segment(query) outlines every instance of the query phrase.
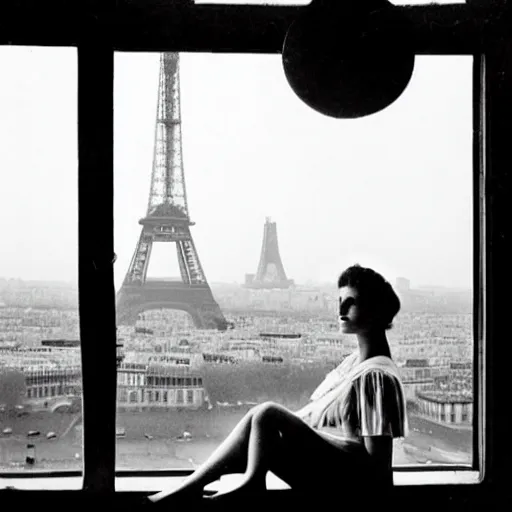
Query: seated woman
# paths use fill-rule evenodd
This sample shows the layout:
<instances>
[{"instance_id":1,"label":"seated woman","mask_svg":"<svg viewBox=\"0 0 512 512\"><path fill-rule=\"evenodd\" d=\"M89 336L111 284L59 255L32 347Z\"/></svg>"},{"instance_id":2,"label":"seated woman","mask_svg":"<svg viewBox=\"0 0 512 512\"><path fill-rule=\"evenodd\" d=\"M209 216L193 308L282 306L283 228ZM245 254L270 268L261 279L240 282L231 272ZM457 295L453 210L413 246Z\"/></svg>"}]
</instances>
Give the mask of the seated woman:
<instances>
[{"instance_id":1,"label":"seated woman","mask_svg":"<svg viewBox=\"0 0 512 512\"><path fill-rule=\"evenodd\" d=\"M382 276L371 269L355 265L342 272L338 280L339 296L339 320L341 333L357 335L358 349L329 374L312 395L308 405L295 413L275 403L265 403L253 408L209 458L176 489L160 492L147 498L146 504L166 505L177 500L203 497L203 488L223 475L234 473L244 473L241 485L228 493L218 493L209 499L222 499L227 495L235 496L243 492L257 492L265 490L267 472L270 471L290 485L292 489L321 488L327 491L339 489L340 483L346 489L363 488L370 493L378 488L384 490L393 484L392 469L392 439L405 436L407 425L404 394L397 367L392 360L386 334L400 308L400 301L390 285Z\"/></svg>"}]
</instances>

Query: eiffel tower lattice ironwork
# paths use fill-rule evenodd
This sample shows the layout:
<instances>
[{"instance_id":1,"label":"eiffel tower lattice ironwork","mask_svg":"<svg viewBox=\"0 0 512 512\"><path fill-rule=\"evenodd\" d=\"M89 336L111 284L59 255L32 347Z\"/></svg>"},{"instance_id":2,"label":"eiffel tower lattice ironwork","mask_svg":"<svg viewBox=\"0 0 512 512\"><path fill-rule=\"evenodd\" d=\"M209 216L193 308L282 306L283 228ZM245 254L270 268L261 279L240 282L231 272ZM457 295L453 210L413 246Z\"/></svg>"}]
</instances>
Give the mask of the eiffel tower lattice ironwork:
<instances>
[{"instance_id":1,"label":"eiffel tower lattice ironwork","mask_svg":"<svg viewBox=\"0 0 512 512\"><path fill-rule=\"evenodd\" d=\"M190 220L188 208L183 165L179 72L179 53L167 52L161 54L154 156L149 199L146 216L138 222L143 226L141 234L125 278L117 296L117 321L119 325L134 325L139 314L152 309L174 309L186 311L190 314L196 327L202 329L226 329L227 323L220 308L214 298L199 259L190 230L195 223ZM153 242L173 242L176 247L181 277L181 281L146 279Z\"/></svg>"}]
</instances>

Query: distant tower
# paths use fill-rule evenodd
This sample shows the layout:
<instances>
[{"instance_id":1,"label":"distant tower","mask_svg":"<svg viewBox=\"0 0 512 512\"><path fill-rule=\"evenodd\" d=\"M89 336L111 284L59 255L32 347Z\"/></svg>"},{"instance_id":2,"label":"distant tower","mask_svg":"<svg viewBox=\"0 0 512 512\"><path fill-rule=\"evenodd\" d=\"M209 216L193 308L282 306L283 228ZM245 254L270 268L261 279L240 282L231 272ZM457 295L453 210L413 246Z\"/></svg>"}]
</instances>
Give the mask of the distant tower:
<instances>
[{"instance_id":1,"label":"distant tower","mask_svg":"<svg viewBox=\"0 0 512 512\"><path fill-rule=\"evenodd\" d=\"M406 292L410 290L410 282L407 278L401 277L397 277L395 283L395 285L398 291Z\"/></svg>"},{"instance_id":2,"label":"distant tower","mask_svg":"<svg viewBox=\"0 0 512 512\"><path fill-rule=\"evenodd\" d=\"M194 223L190 221L187 202L182 154L181 118L179 76L179 54L166 52L161 55L154 156L149 199L146 216L138 222L143 226L142 231L127 273L117 297L117 325L134 325L139 314L147 310L163 308L184 310L191 315L196 327L206 329L213 328L226 329L227 323L212 294L204 273L189 229ZM171 242L175 244L180 268L181 281L147 280L147 273L153 242Z\"/></svg>"},{"instance_id":3,"label":"distant tower","mask_svg":"<svg viewBox=\"0 0 512 512\"><path fill-rule=\"evenodd\" d=\"M267 216L265 224L261 254L257 272L255 276L247 273L245 286L249 288L288 288L293 285L293 280L289 280L286 275L279 252L276 223L271 221Z\"/></svg>"}]
</instances>

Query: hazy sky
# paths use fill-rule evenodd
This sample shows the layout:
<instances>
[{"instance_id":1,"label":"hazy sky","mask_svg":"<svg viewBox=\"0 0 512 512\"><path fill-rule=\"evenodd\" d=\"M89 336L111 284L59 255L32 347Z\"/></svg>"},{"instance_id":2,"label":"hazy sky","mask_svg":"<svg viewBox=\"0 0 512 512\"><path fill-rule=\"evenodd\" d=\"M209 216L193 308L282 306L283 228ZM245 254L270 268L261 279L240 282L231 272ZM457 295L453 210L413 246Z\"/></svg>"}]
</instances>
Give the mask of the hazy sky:
<instances>
[{"instance_id":1,"label":"hazy sky","mask_svg":"<svg viewBox=\"0 0 512 512\"><path fill-rule=\"evenodd\" d=\"M405 93L385 111L360 120L334 120L312 111L297 98L286 82L279 56L181 54L181 74L184 164L190 214L196 225L190 228L209 281L243 281L245 273L257 271L265 217L270 215L277 223L281 256L288 276L298 281L332 281L343 267L356 261L373 266L392 280L398 275L409 277L414 285L470 286L472 269L471 112L471 59L467 57L418 57L413 78ZM0 88L0 217L4 245L0 262L0 276L34 279L76 280L77 254L76 52L71 49L0 48L0 63L4 72ZM117 54L115 61L115 210L116 284L120 286L140 234L138 220L146 214L152 164L159 64L158 54ZM168 247L155 247L149 275L176 275L176 257L169 251L170 265L164 265Z\"/></svg>"},{"instance_id":2,"label":"hazy sky","mask_svg":"<svg viewBox=\"0 0 512 512\"><path fill-rule=\"evenodd\" d=\"M77 91L76 50L0 46L0 67L2 74L0 85L0 233L2 244L0 259L0 276L30 279L48 279L77 280L77 195Z\"/></svg>"}]
</instances>

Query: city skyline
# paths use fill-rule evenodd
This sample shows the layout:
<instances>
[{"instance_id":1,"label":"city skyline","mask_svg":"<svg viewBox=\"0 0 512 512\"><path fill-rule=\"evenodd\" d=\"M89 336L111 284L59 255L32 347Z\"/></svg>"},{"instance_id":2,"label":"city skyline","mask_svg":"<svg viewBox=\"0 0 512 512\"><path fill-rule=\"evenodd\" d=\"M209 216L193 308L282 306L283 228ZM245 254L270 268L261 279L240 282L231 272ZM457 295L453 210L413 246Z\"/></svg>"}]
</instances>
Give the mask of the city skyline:
<instances>
[{"instance_id":1,"label":"city skyline","mask_svg":"<svg viewBox=\"0 0 512 512\"><path fill-rule=\"evenodd\" d=\"M36 285L54 285L60 287L78 288L78 284L75 280L41 279L24 279L18 276L0 276L0 281L20 281L25 284ZM406 276L398 276L398 278L406 278L409 282L409 288L411 291L432 290L446 290L453 291L472 292L472 286L449 286L433 283L411 283ZM306 281L295 283L293 287L289 289L280 289L276 288L268 290L276 292L285 292L294 288L301 289L306 289L309 287L327 287L336 288L336 281L318 281L306 280ZM222 281L211 280L208 284L215 285L237 285L243 287L245 284L244 280ZM394 288L399 288L395 279L388 279ZM256 290L257 293L261 293L261 290Z\"/></svg>"},{"instance_id":2,"label":"city skyline","mask_svg":"<svg viewBox=\"0 0 512 512\"><path fill-rule=\"evenodd\" d=\"M255 273L261 249L264 220L269 215L277 224L280 252L287 275L297 282L333 282L343 267L356 262L374 267L392 282L400 275L409 278L413 286L435 285L470 289L472 281L472 219L471 57L418 57L414 75L404 95L383 112L365 119L344 121L329 119L308 109L297 99L285 81L279 56L182 54L181 77L184 165L193 236L209 282L243 282L246 273ZM27 49L9 48L1 50L0 57L15 82L0 85L2 109L10 115L0 121L0 133L10 140L0 164L18 172L3 178L1 215L14 214L25 231L9 224L1 233L11 242L0 263L0 275L40 280L76 281L77 268L76 197L76 52L72 49ZM140 234L139 219L145 215L151 175L158 76L158 54L115 54L115 248L118 258L115 268L116 288L120 287ZM155 275L163 274L165 253L156 251L152 259Z\"/></svg>"}]
</instances>

